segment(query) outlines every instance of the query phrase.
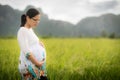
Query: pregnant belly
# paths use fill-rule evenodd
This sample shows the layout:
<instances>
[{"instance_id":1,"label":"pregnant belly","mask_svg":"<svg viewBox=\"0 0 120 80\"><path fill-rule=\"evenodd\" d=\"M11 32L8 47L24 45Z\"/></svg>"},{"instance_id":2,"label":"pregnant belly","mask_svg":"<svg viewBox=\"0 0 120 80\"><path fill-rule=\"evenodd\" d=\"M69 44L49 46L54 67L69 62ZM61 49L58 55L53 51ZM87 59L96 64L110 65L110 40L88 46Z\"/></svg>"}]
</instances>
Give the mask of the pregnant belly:
<instances>
[{"instance_id":1,"label":"pregnant belly","mask_svg":"<svg viewBox=\"0 0 120 80\"><path fill-rule=\"evenodd\" d=\"M38 61L44 60L42 59L45 58L45 54L46 55L44 47L40 46L42 45L36 44L34 46L30 46L32 47L30 48L33 54Z\"/></svg>"}]
</instances>

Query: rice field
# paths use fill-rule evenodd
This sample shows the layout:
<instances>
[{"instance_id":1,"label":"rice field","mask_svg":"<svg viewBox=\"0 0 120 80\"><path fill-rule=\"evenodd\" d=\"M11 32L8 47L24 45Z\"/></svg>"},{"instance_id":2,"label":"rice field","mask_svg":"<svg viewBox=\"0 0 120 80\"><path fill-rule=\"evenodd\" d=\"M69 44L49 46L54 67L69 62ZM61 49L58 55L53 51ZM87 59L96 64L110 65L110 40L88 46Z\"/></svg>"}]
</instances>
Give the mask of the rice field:
<instances>
[{"instance_id":1,"label":"rice field","mask_svg":"<svg viewBox=\"0 0 120 80\"><path fill-rule=\"evenodd\" d=\"M47 70L48 76L50 79L51 80L120 80L120 39L104 39L100 38L96 39L78 38L73 38L67 39L69 38L61 39L49 38L51 39L41 39L41 40L44 44L46 48L47 54ZM19 46L16 38L12 39L2 39L1 37L0 42L0 80L20 80L20 75L18 71L18 60L20 52Z\"/></svg>"}]
</instances>

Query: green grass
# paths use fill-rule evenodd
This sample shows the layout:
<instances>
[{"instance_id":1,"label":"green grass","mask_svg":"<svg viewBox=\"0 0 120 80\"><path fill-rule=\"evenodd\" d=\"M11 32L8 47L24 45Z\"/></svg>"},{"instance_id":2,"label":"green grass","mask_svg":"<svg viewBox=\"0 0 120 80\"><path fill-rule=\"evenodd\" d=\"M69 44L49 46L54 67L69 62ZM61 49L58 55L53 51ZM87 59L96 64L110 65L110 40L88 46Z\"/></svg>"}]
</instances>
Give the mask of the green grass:
<instances>
[{"instance_id":1,"label":"green grass","mask_svg":"<svg viewBox=\"0 0 120 80\"><path fill-rule=\"evenodd\" d=\"M120 39L76 39L56 39L52 38L54 39L42 39L45 45L47 53L47 70L50 80L120 80ZM18 70L18 60L20 52L18 51L20 50L16 39L0 39L0 80L20 80L20 76Z\"/></svg>"}]
</instances>

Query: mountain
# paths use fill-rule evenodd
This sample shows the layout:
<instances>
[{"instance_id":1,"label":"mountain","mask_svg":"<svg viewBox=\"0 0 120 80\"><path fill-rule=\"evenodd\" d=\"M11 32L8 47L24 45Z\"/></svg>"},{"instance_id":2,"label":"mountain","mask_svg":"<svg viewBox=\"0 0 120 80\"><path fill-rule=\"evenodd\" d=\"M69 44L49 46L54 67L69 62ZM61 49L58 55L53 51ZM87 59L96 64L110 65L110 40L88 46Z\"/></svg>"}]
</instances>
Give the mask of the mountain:
<instances>
[{"instance_id":1,"label":"mountain","mask_svg":"<svg viewBox=\"0 0 120 80\"><path fill-rule=\"evenodd\" d=\"M37 35L49 37L92 37L101 36L103 33L104 31L104 34L109 35L114 33L116 36L120 36L120 15L109 14L105 14L98 17L89 17L85 18L80 21L75 25L74 25L71 23L59 20L48 19L50 18L44 13L43 12L39 7L38 9L42 15L41 14L41 19L40 23L37 28L34 29ZM16 36L17 32L20 27L21 15L26 13L26 12L29 8L33 8L35 6L27 6L25 10L24 11L20 11L11 7L7 5L0 5L0 28L1 26L0 32L0 36Z\"/></svg>"},{"instance_id":2,"label":"mountain","mask_svg":"<svg viewBox=\"0 0 120 80\"><path fill-rule=\"evenodd\" d=\"M0 36L16 36L17 32L17 31L19 28L20 27L21 15L26 13L26 12L29 8L33 8L35 6L29 6L23 11L15 10L9 6L7 5L0 5L0 28L1 26L0 32ZM47 15L43 13L41 9L39 7L38 11L39 10L41 14L42 14L40 23L36 29L35 27L36 34L44 36L57 36L55 37L59 36L64 37L64 36L68 36L72 33L70 33L70 29L74 28L73 27L73 23L72 25L71 23L57 20L50 20Z\"/></svg>"},{"instance_id":3,"label":"mountain","mask_svg":"<svg viewBox=\"0 0 120 80\"><path fill-rule=\"evenodd\" d=\"M20 17L19 19L20 15L21 12L17 10L12 9L10 6L6 5L4 6L0 5L0 35L14 35L16 32L18 28L16 27L19 26L20 22L19 24L20 21Z\"/></svg>"},{"instance_id":4,"label":"mountain","mask_svg":"<svg viewBox=\"0 0 120 80\"><path fill-rule=\"evenodd\" d=\"M120 15L108 14L104 14L104 15L97 17L92 17L86 18L82 20L76 25L77 29L76 29L78 33L80 33L84 35L85 37L85 35L88 36L96 36L100 35L103 31L107 31L105 32L109 34L115 33L116 35L120 35Z\"/></svg>"}]
</instances>

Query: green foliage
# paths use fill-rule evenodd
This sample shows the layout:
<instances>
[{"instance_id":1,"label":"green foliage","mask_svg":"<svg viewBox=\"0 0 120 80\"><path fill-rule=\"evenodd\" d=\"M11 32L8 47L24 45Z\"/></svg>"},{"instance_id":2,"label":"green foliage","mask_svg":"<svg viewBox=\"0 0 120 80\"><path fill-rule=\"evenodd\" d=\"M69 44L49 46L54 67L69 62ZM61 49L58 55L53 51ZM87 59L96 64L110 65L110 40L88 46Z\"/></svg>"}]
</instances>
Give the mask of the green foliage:
<instances>
[{"instance_id":1,"label":"green foliage","mask_svg":"<svg viewBox=\"0 0 120 80\"><path fill-rule=\"evenodd\" d=\"M114 32L110 34L109 38L115 38L115 33Z\"/></svg>"},{"instance_id":2,"label":"green foliage","mask_svg":"<svg viewBox=\"0 0 120 80\"><path fill-rule=\"evenodd\" d=\"M47 68L48 76L50 79L51 80L120 80L120 39L83 39L85 38L79 39L71 39L73 38L65 39L53 39L55 38L50 39L49 37L49 39L45 38L47 39L42 39L42 40L45 45L47 53ZM20 50L16 39L0 39L0 80L20 80L20 75L18 71L18 59L20 54Z\"/></svg>"}]
</instances>

